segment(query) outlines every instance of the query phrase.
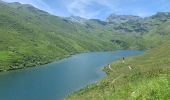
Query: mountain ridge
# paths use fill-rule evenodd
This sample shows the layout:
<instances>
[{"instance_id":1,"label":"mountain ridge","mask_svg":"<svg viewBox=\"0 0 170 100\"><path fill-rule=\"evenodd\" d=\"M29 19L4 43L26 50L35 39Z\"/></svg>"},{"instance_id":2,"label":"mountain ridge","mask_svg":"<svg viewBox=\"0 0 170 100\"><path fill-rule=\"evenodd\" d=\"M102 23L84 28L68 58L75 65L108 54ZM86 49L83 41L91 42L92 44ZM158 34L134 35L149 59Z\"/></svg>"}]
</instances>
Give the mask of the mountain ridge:
<instances>
[{"instance_id":1,"label":"mountain ridge","mask_svg":"<svg viewBox=\"0 0 170 100\"><path fill-rule=\"evenodd\" d=\"M113 15L108 19L112 22L103 21L96 19L85 19L78 17L72 16L72 18L55 16L29 5L24 5L16 3L5 3L0 1L0 72L39 66L68 57L74 54L86 52L106 51L121 50L145 50L146 54L139 56L130 58L126 58L109 65L109 67L105 67L104 70L107 75L104 79L73 94L65 99L73 100L77 99L86 100L92 99L97 100L103 99L105 100L120 99L124 100L129 99L149 99L154 100L158 99L163 100L168 100L170 96L170 85L169 87L170 79L170 42L170 12L159 12L152 16L144 18L140 18L136 16L126 15ZM4 82L11 85L14 83Z\"/></svg>"},{"instance_id":2,"label":"mountain ridge","mask_svg":"<svg viewBox=\"0 0 170 100\"><path fill-rule=\"evenodd\" d=\"M96 19L89 19L87 20L83 18L77 17L71 17L75 20L52 15L48 13L38 9L30 5L14 3L0 3L0 36L1 34L0 40L1 44L0 45L0 54L3 58L0 58L0 70L11 70L21 68L36 66L56 60L63 58L72 54L83 52L96 51L107 51L119 49L143 49L141 50L147 49L153 47L153 43L143 44L145 42L152 41L145 35L152 30L156 29L166 22L158 19L160 18L150 18L145 21L141 21L118 23L116 24L110 23ZM83 20L83 24L82 24L81 20ZM81 23L80 23L76 21L81 21ZM155 41L155 45L157 44Z\"/></svg>"}]
</instances>

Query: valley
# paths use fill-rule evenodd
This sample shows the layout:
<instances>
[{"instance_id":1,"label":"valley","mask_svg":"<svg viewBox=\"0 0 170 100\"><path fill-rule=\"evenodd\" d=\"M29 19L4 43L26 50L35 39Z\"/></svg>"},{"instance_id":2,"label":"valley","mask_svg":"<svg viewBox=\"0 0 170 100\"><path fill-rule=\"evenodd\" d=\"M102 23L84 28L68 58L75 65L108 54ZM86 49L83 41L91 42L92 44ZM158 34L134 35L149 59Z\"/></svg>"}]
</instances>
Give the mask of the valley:
<instances>
[{"instance_id":1,"label":"valley","mask_svg":"<svg viewBox=\"0 0 170 100\"><path fill-rule=\"evenodd\" d=\"M162 28L164 24L168 24L168 20L170 17L170 13L166 13L161 12L157 14L147 18L142 18L134 16L127 15L112 15L108 17L107 21L101 21L97 19L86 19L79 17L73 16L69 18L65 18L51 15L32 6L27 4L23 5L19 3L6 3L2 1L0 3L0 36L1 34L0 41L0 71L17 69L36 66L40 65L64 58L69 56L75 54L82 52L103 51L108 51L122 49L126 49L145 50L156 46L162 43L162 38L166 38L169 33L157 32L157 28ZM123 18L121 20L120 16ZM114 20L118 20L117 22Z\"/></svg>"},{"instance_id":2,"label":"valley","mask_svg":"<svg viewBox=\"0 0 170 100\"><path fill-rule=\"evenodd\" d=\"M123 15L111 14L104 20L83 18L78 16L62 17L53 15L28 4L22 4L17 2L9 3L0 0L0 75L0 80L2 80L0 88L4 90L4 91L0 91L0 99L2 98L1 93L5 99L11 87L17 90L20 85L30 90L30 98L34 97L38 99L38 96L33 95L29 86L35 86L36 88L37 83L33 84L31 79L26 81L32 85L26 84L20 84L24 81L25 77L34 79L34 82L38 82L39 77L44 84L41 84L39 88L43 89L50 89L37 95L41 98L42 93L47 94L49 95L43 98L44 99L49 96L52 100L56 98L55 94L58 87L55 85L58 84L57 78L64 82L61 84L72 83L72 84L67 84L68 88L62 86L64 93L60 93L58 97L63 99L65 95L67 100L73 100L130 100L169 100L170 94L170 26L170 12L158 12L155 14L150 16L144 17L133 15ZM79 73L80 68L84 68L81 78L86 77L88 72L91 72L92 76L87 78L87 80L82 80L84 83L79 82L79 86L77 88L73 83L77 80L71 81L69 79L75 79L73 78L67 78L69 76L73 75L74 77L79 76ZM132 55L136 50L146 52L142 55L127 57L122 53L115 55L112 53L118 50L123 51L130 50L134 51ZM107 52L106 56L100 56L96 55L92 57L90 53L100 52L102 54ZM65 78L69 80L67 82L61 77L66 71L69 75ZM94 68L101 68L101 66L105 66L103 70L104 72L98 71ZM19 94L10 92L15 97L20 99ZM72 86L76 87L72 91L68 93L68 89L73 87ZM107 77L100 77L102 76L105 71ZM78 54L76 61L73 57ZM64 59L62 64L60 65L60 60ZM78 73L78 75L74 76L75 74L73 70ZM20 91L22 94L23 89L21 86ZM90 68L94 65L93 72ZM72 69L67 65L72 65L73 69ZM63 65L66 69L61 69ZM100 75L96 74L92 72L100 73ZM52 85L51 89L53 92L50 91L51 83ZM125 57L124 62L121 60ZM31 67L35 67L36 68L28 69ZM82 57L83 53L87 53ZM16 75L13 79L12 75ZM54 97L52 97L50 93L52 93ZM64 58L67 58L65 63ZM114 55L108 59L111 55ZM75 62L79 60L81 62ZM55 83L54 85L50 81ZM19 83L14 85L13 83ZM58 61L58 63L53 63ZM73 94L68 94L73 92ZM44 80L48 79L48 81Z\"/></svg>"}]
</instances>

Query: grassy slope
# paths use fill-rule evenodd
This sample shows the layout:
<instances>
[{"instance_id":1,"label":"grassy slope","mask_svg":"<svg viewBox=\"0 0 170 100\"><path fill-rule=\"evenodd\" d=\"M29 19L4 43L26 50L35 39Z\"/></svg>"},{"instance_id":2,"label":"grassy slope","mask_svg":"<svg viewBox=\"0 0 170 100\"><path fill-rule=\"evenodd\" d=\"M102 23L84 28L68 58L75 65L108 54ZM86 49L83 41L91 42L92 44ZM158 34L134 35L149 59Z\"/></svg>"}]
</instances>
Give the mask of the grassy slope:
<instances>
[{"instance_id":1,"label":"grassy slope","mask_svg":"<svg viewBox=\"0 0 170 100\"><path fill-rule=\"evenodd\" d=\"M126 48L137 49L141 49L153 47L165 43L169 38L169 30L170 22L167 22L158 29L153 29L147 34L142 37L138 35L130 34L118 33L114 33L108 29L102 26L95 22L93 23L90 22L93 27L85 27L77 23L73 23L69 21L65 21L61 18L54 16L48 14L44 12L34 8L28 5L12 4L6 4L0 3L0 66L0 70L7 70L17 68L29 67L47 63L52 60L62 58L75 53L89 51L95 51L112 50L115 48L125 48L120 45L113 44L109 41L113 39L118 39L123 41L127 43L128 47ZM169 92L169 69L170 61L169 57L170 53L169 51L170 47L168 43L161 46L147 53L143 56L136 57L127 59L126 64L123 64L119 61L111 65L114 72L107 68L105 70L109 76L103 80L96 85L92 85L88 88L84 89L70 97L70 99L112 99L156 99L154 98L163 99L168 99L170 93ZM129 65L134 69L131 70L127 69Z\"/></svg>"},{"instance_id":2,"label":"grassy slope","mask_svg":"<svg viewBox=\"0 0 170 100\"><path fill-rule=\"evenodd\" d=\"M57 60L68 56L75 53L91 51L108 51L116 49L143 49L146 47L141 44L142 37L138 34L130 33L118 33L114 32L107 27L103 26L103 22L95 20L90 20L86 23L89 26L85 26L81 24L72 22L59 17L50 15L45 12L35 8L29 5L22 5L17 3L9 4L0 1L0 60L0 70L6 70L36 66L50 62L53 60ZM121 41L121 43L114 43L110 40L117 40L117 39Z\"/></svg>"},{"instance_id":3,"label":"grassy slope","mask_svg":"<svg viewBox=\"0 0 170 100\"><path fill-rule=\"evenodd\" d=\"M110 70L107 66L104 70L109 75L101 81L96 84L88 86L87 88L81 90L68 98L70 100L99 100L103 99L104 100L157 100L166 100L170 99L170 48L170 44L169 42L167 43L162 45L147 52L143 55L136 57L126 58L126 62L123 65L122 61L118 61L112 64L111 66L112 70ZM129 69L128 66L131 66L132 70Z\"/></svg>"},{"instance_id":4,"label":"grassy slope","mask_svg":"<svg viewBox=\"0 0 170 100\"><path fill-rule=\"evenodd\" d=\"M107 67L105 67L104 71L106 72L108 76L99 82L95 84L89 86L75 93L67 98L69 100L87 100L91 99L96 100L146 100L166 100L170 99L170 42L169 40L170 36L169 31L170 33L170 21L169 21L164 24L160 26L157 30L151 30L148 34L144 34L142 42L148 49L151 45L155 47L148 51L143 55L135 57L127 58L125 64L123 64L121 60L113 63L111 66L112 70ZM133 69L131 70L129 69L129 65Z\"/></svg>"},{"instance_id":5,"label":"grassy slope","mask_svg":"<svg viewBox=\"0 0 170 100\"><path fill-rule=\"evenodd\" d=\"M29 5L11 4L4 3L0 3L0 59L0 70L6 70L18 68L29 67L38 65L50 62L51 60L58 59L62 58L74 53L90 51L95 51L112 50L118 46L112 44L110 41L112 34L107 31L106 36L102 35L105 31L100 31L100 33L95 29L89 30L79 24L70 22L66 22L61 18L54 16L50 15L47 13L39 10Z\"/></svg>"}]
</instances>

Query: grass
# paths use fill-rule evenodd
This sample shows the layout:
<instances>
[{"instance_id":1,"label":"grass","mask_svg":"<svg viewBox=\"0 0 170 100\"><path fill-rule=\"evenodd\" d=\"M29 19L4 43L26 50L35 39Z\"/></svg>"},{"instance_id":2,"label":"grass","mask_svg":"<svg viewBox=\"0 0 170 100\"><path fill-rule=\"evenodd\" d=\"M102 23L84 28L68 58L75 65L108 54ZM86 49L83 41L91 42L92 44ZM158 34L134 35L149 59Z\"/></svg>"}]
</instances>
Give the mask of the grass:
<instances>
[{"instance_id":1,"label":"grass","mask_svg":"<svg viewBox=\"0 0 170 100\"><path fill-rule=\"evenodd\" d=\"M169 17L163 16L168 14L159 13L144 20L139 21L130 23L118 24L111 24L97 20L88 20L85 25L69 21L63 18L51 15L45 12L33 7L29 5L23 5L15 3L11 4L0 1L0 67L0 71L17 69L31 67L40 65L51 62L68 56L74 54L82 52L99 51L107 51L119 49L139 49L143 50L153 48L151 51L146 52L146 54L142 56L129 58L126 59L126 63L123 64L122 61L118 61L112 64L111 67L113 71L107 67L103 70L109 75L104 79L96 84L91 85L86 88L79 91L68 97L67 99L76 100L87 100L91 99L98 100L102 99L107 100L117 99L121 100L165 100L170 99L170 88L169 90L170 80L169 76L170 72L170 42L166 42L170 39L169 31L170 33L170 24ZM133 69L131 70L129 69L129 65ZM164 21L165 18L168 21Z\"/></svg>"},{"instance_id":2,"label":"grass","mask_svg":"<svg viewBox=\"0 0 170 100\"><path fill-rule=\"evenodd\" d=\"M1 1L0 4L0 52L7 52L2 55L1 53L0 69L9 70L37 66L57 60L61 59L70 55L82 52L101 51L109 51L119 49L145 49L145 44L142 44L143 37L136 33L129 33L113 32L112 28L108 25L103 25L101 21L93 20L87 20L87 25L83 25L78 23L72 22L63 18L51 15L45 12L33 7L30 5L25 5L14 3L6 3ZM118 43L112 42L112 40L118 40ZM11 60L5 60L9 58ZM11 55L7 53L13 54Z\"/></svg>"},{"instance_id":3,"label":"grass","mask_svg":"<svg viewBox=\"0 0 170 100\"><path fill-rule=\"evenodd\" d=\"M61 18L56 16L53 16L29 5L25 5L0 2L0 58L0 69L7 70L36 66L54 61L68 56L74 54L82 52L93 51L113 50L117 47L104 37L99 37L98 35L103 33L103 31L98 34L96 29L94 29L89 31L83 26L76 23L66 22ZM107 38L112 36L109 32ZM95 33L96 34L92 34L92 32Z\"/></svg>"},{"instance_id":4,"label":"grass","mask_svg":"<svg viewBox=\"0 0 170 100\"><path fill-rule=\"evenodd\" d=\"M139 83L136 84L138 85L134 84L130 85L132 86L132 90L133 92L131 94L131 98L137 100L144 99L157 100L155 99L160 100L168 100L169 98L170 90L168 77L165 75L160 75L159 77L153 78L149 80L144 80ZM133 87L134 86L136 87Z\"/></svg>"},{"instance_id":5,"label":"grass","mask_svg":"<svg viewBox=\"0 0 170 100\"><path fill-rule=\"evenodd\" d=\"M0 54L0 60L3 61L4 59L4 61L9 59L11 57L11 53L9 52L1 51Z\"/></svg>"},{"instance_id":6,"label":"grass","mask_svg":"<svg viewBox=\"0 0 170 100\"><path fill-rule=\"evenodd\" d=\"M107 73L107 77L102 80L96 84L91 85L77 92L76 92L72 95L67 97L68 100L98 100L169 100L170 98L170 53L169 48L170 50L170 46L169 42L167 43L162 45L158 47L146 52L144 55L135 57L127 58L126 59L125 64L124 64L120 61L114 62L111 66L112 70L111 70L107 67L103 70ZM130 70L128 66L131 66L132 70Z\"/></svg>"}]
</instances>

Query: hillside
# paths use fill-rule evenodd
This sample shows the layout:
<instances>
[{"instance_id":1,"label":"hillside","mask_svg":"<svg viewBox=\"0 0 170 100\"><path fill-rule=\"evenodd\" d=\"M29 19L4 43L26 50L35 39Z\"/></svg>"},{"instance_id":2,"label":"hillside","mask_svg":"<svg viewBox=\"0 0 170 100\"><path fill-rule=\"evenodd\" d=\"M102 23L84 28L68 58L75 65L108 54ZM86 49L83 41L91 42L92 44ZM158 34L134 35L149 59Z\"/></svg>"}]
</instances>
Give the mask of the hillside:
<instances>
[{"instance_id":1,"label":"hillside","mask_svg":"<svg viewBox=\"0 0 170 100\"><path fill-rule=\"evenodd\" d=\"M80 52L95 51L112 50L117 47L111 43L108 37L112 37L111 33L107 33L107 35L101 35L105 33L105 31L100 31L100 33L94 29L89 29L77 23L72 22L56 16L51 15L45 12L33 7L30 5L22 5L18 3L10 3L0 2L0 59L0 70L4 70L15 69L19 68L35 66L46 63L50 62L56 59L57 60L76 53Z\"/></svg>"},{"instance_id":2,"label":"hillside","mask_svg":"<svg viewBox=\"0 0 170 100\"><path fill-rule=\"evenodd\" d=\"M157 100L169 100L170 98L170 50L169 52L170 46L170 21L166 21L166 22L162 24L156 29L154 29L142 35L143 37L142 43L149 47L152 44L151 50L147 50L145 54L140 56L133 57L127 58L125 59L125 63L122 63L122 60L117 61L111 64L111 68L110 69L107 65L103 70L107 73L107 77L100 81L76 92L74 94L67 97L68 100L80 100L78 99L85 100L91 99L96 100Z\"/></svg>"},{"instance_id":3,"label":"hillside","mask_svg":"<svg viewBox=\"0 0 170 100\"><path fill-rule=\"evenodd\" d=\"M89 86L75 93L67 98L69 100L87 100L91 99L96 100L169 100L170 98L170 50L169 52L170 46L170 42L167 42L158 47L146 52L144 55L135 57L128 58L127 57L124 64L121 60L113 63L112 65L111 63L111 70L109 67L105 67L104 71L107 73L107 77L105 78L101 81L95 84Z\"/></svg>"},{"instance_id":4,"label":"hillside","mask_svg":"<svg viewBox=\"0 0 170 100\"><path fill-rule=\"evenodd\" d=\"M78 16L62 17L52 15L27 4L13 3L7 3L0 0L0 72L5 71L37 66L52 62L69 56L77 53L99 51L110 51L123 49L144 50L147 52L143 55L134 57L125 58L125 64L120 60L111 64L111 69L107 65L104 69L107 75L104 79L83 89L82 89L67 97L68 100L114 100L112 99L121 100L169 100L170 94L170 23L170 12L159 12L149 17L142 18L138 16L128 15L120 15L112 14L104 21L97 19L86 19Z\"/></svg>"},{"instance_id":5,"label":"hillside","mask_svg":"<svg viewBox=\"0 0 170 100\"><path fill-rule=\"evenodd\" d=\"M73 16L66 18L51 15L30 5L17 3L6 3L0 0L0 63L0 71L12 70L17 69L36 66L51 62L71 55L76 53L94 51L109 51L119 49L138 49L143 50L155 47L157 45L163 43L160 41L157 42L157 39L163 40L161 39L167 36L163 33L155 35L153 34L156 29L161 27L162 24L166 25L166 23L169 24L168 20L170 17L170 13L157 13L157 14L147 18L134 17L138 20L132 20L131 16L126 16L120 15L120 16L127 17L125 21L119 21L122 23L114 22L119 17L113 17L114 15L111 17L108 17L110 21L101 21L97 19L85 19L77 16ZM152 37L152 39L149 38Z\"/></svg>"}]
</instances>

